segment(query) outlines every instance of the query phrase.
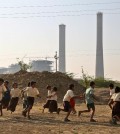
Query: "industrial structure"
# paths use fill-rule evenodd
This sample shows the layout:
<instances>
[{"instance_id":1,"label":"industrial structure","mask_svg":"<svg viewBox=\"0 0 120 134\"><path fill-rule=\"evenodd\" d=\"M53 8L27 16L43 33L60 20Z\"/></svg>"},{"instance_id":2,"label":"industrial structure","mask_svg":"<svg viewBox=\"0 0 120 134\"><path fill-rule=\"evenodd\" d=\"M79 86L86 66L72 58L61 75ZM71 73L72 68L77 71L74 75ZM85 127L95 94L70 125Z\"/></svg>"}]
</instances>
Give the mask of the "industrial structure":
<instances>
[{"instance_id":1,"label":"industrial structure","mask_svg":"<svg viewBox=\"0 0 120 134\"><path fill-rule=\"evenodd\" d=\"M31 62L31 69L30 70L31 72L36 71L40 72L45 71L52 72L52 64L53 62L52 61L44 60L35 60Z\"/></svg>"},{"instance_id":2,"label":"industrial structure","mask_svg":"<svg viewBox=\"0 0 120 134\"><path fill-rule=\"evenodd\" d=\"M95 77L98 78L104 78L104 68L103 53L103 13L99 12L97 14L97 41L96 56L96 72Z\"/></svg>"},{"instance_id":3,"label":"industrial structure","mask_svg":"<svg viewBox=\"0 0 120 134\"><path fill-rule=\"evenodd\" d=\"M64 24L60 24L62 25L59 25L59 71L63 73L67 72L66 71L66 59L65 56L66 58L65 51L65 30L66 26Z\"/></svg>"}]
</instances>

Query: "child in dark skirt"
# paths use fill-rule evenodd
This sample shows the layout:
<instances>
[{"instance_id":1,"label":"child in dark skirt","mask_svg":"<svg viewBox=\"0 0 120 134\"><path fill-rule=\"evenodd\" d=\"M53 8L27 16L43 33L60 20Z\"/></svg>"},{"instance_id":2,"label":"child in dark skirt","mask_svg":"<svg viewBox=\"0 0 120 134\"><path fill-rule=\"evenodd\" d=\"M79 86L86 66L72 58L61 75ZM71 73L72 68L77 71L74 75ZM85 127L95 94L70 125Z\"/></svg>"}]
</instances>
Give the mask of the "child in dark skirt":
<instances>
[{"instance_id":1,"label":"child in dark skirt","mask_svg":"<svg viewBox=\"0 0 120 134\"><path fill-rule=\"evenodd\" d=\"M48 85L46 89L48 90L48 93L46 103L43 107L43 111L42 111L44 114L44 109L47 108L49 108L49 105L51 100L50 95L51 97L51 86Z\"/></svg>"},{"instance_id":2,"label":"child in dark skirt","mask_svg":"<svg viewBox=\"0 0 120 134\"><path fill-rule=\"evenodd\" d=\"M2 117L3 114L2 109L2 105L3 101L2 103L3 97L4 92L6 92L6 89L3 83L4 83L4 81L1 77L0 80L0 112Z\"/></svg>"},{"instance_id":3,"label":"child in dark skirt","mask_svg":"<svg viewBox=\"0 0 120 134\"><path fill-rule=\"evenodd\" d=\"M57 112L58 107L57 100L57 87L54 87L52 91L51 96L50 95L51 100L49 104L49 111L50 113L55 112Z\"/></svg>"},{"instance_id":4,"label":"child in dark skirt","mask_svg":"<svg viewBox=\"0 0 120 134\"><path fill-rule=\"evenodd\" d=\"M112 95L111 100L109 103L109 106L112 108L112 121L111 119L110 123L115 124L117 124L117 121L120 121L120 87L116 87L115 89L115 93ZM110 105L111 105L112 106L110 106Z\"/></svg>"},{"instance_id":5,"label":"child in dark skirt","mask_svg":"<svg viewBox=\"0 0 120 134\"><path fill-rule=\"evenodd\" d=\"M27 96L27 107L22 113L22 114L25 118L27 113L29 114L27 115L29 120L30 118L31 120L30 113L30 112L34 104L34 101L35 97L40 97L40 95L38 89L36 87L36 82L32 81L31 83L31 87L28 87L25 92L26 92Z\"/></svg>"},{"instance_id":6,"label":"child in dark skirt","mask_svg":"<svg viewBox=\"0 0 120 134\"><path fill-rule=\"evenodd\" d=\"M10 94L9 83L10 82L6 81L5 80L4 85L6 89L6 90L3 95L2 106L3 109L6 109L8 107L10 100Z\"/></svg>"},{"instance_id":7,"label":"child in dark skirt","mask_svg":"<svg viewBox=\"0 0 120 134\"><path fill-rule=\"evenodd\" d=\"M14 82L16 83L13 83L12 87L14 88L12 89L11 89L10 93L11 97L10 103L7 109L8 110L10 110L12 112L10 113L15 112L17 104L18 104L19 99L21 96L21 91L18 87L18 83Z\"/></svg>"}]
</instances>

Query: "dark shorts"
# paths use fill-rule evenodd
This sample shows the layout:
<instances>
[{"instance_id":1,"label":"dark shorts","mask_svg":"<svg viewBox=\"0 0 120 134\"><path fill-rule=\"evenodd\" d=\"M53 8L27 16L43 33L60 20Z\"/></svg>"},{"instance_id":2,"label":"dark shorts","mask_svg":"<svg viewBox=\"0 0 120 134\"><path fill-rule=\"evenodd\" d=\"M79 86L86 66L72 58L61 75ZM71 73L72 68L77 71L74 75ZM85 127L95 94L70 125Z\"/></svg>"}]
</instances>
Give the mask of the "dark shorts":
<instances>
[{"instance_id":1,"label":"dark shorts","mask_svg":"<svg viewBox=\"0 0 120 134\"><path fill-rule=\"evenodd\" d=\"M67 112L71 109L71 105L70 102L66 101L63 102L64 110L66 112Z\"/></svg>"},{"instance_id":2,"label":"dark shorts","mask_svg":"<svg viewBox=\"0 0 120 134\"><path fill-rule=\"evenodd\" d=\"M87 104L87 108L90 109L95 109L95 107L94 103L89 103L91 104Z\"/></svg>"},{"instance_id":3,"label":"dark shorts","mask_svg":"<svg viewBox=\"0 0 120 134\"><path fill-rule=\"evenodd\" d=\"M28 107L31 106L31 108L34 104L34 97L27 97L27 103Z\"/></svg>"},{"instance_id":4,"label":"dark shorts","mask_svg":"<svg viewBox=\"0 0 120 134\"><path fill-rule=\"evenodd\" d=\"M51 100L48 100L44 106L42 107L46 108L50 108L49 107Z\"/></svg>"}]
</instances>

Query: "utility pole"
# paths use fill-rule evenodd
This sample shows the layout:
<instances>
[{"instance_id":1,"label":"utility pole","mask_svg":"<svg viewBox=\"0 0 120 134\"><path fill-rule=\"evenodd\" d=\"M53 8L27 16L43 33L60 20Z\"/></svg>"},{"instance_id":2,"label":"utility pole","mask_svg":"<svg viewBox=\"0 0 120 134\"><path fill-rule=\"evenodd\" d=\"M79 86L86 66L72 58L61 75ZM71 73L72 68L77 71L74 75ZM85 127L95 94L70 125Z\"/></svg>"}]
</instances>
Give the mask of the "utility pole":
<instances>
[{"instance_id":1,"label":"utility pole","mask_svg":"<svg viewBox=\"0 0 120 134\"><path fill-rule=\"evenodd\" d=\"M58 58L57 50L54 57L55 58L56 68L56 73L58 69L58 61L57 63L59 56Z\"/></svg>"}]
</instances>

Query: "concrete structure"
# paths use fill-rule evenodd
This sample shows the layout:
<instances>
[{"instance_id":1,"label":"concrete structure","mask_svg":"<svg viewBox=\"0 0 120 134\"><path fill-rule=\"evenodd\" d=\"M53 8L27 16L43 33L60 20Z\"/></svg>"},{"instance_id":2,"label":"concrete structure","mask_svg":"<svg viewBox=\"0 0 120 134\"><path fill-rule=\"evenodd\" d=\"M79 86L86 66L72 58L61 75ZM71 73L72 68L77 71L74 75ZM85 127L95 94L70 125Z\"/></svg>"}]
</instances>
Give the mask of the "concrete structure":
<instances>
[{"instance_id":1,"label":"concrete structure","mask_svg":"<svg viewBox=\"0 0 120 134\"><path fill-rule=\"evenodd\" d=\"M66 71L66 65L65 52L65 27L67 27L63 24L59 25L59 71L65 73Z\"/></svg>"},{"instance_id":2,"label":"concrete structure","mask_svg":"<svg viewBox=\"0 0 120 134\"><path fill-rule=\"evenodd\" d=\"M44 60L35 60L31 62L32 69L31 67L30 71L36 71L40 72L45 71L52 72L52 64L53 62L52 61Z\"/></svg>"},{"instance_id":3,"label":"concrete structure","mask_svg":"<svg viewBox=\"0 0 120 134\"><path fill-rule=\"evenodd\" d=\"M104 70L103 55L103 15L100 11L98 14L97 12L97 41L96 56L96 72L95 77L98 78L104 78Z\"/></svg>"}]
</instances>

